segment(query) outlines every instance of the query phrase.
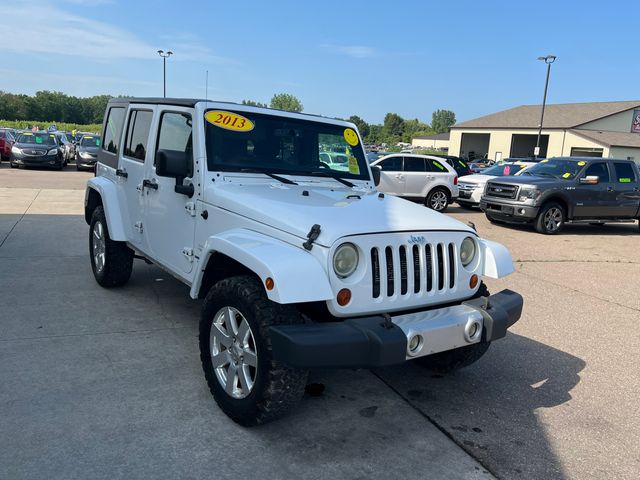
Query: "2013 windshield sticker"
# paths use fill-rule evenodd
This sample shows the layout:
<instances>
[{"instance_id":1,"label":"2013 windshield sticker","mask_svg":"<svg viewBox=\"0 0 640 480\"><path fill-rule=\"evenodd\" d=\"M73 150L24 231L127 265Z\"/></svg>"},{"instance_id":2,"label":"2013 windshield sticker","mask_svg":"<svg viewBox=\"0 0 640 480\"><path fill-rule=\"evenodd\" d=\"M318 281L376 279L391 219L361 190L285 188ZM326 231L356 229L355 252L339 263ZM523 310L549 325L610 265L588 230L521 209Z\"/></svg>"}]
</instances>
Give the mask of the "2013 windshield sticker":
<instances>
[{"instance_id":1,"label":"2013 windshield sticker","mask_svg":"<svg viewBox=\"0 0 640 480\"><path fill-rule=\"evenodd\" d=\"M254 129L254 125L252 121L241 115L232 112L212 110L205 113L205 120L211 124L217 127L229 130L241 132L247 132Z\"/></svg>"},{"instance_id":2,"label":"2013 windshield sticker","mask_svg":"<svg viewBox=\"0 0 640 480\"><path fill-rule=\"evenodd\" d=\"M354 129L349 128L344 129L344 137L348 144L352 146L357 146L359 142L358 136Z\"/></svg>"},{"instance_id":3,"label":"2013 windshield sticker","mask_svg":"<svg viewBox=\"0 0 640 480\"><path fill-rule=\"evenodd\" d=\"M566 173L565 173L561 176L564 178L569 178L571 175L572 174L568 172Z\"/></svg>"},{"instance_id":4,"label":"2013 windshield sticker","mask_svg":"<svg viewBox=\"0 0 640 480\"><path fill-rule=\"evenodd\" d=\"M436 161L432 161L433 165L440 169L444 171L445 169L440 163Z\"/></svg>"},{"instance_id":5,"label":"2013 windshield sticker","mask_svg":"<svg viewBox=\"0 0 640 480\"><path fill-rule=\"evenodd\" d=\"M358 162L358 160L354 157L349 157L348 162L348 167L349 173L357 175L361 174L360 173Z\"/></svg>"},{"instance_id":6,"label":"2013 windshield sticker","mask_svg":"<svg viewBox=\"0 0 640 480\"><path fill-rule=\"evenodd\" d=\"M586 162L584 161L580 161L576 164L579 166L583 166L586 165Z\"/></svg>"}]
</instances>

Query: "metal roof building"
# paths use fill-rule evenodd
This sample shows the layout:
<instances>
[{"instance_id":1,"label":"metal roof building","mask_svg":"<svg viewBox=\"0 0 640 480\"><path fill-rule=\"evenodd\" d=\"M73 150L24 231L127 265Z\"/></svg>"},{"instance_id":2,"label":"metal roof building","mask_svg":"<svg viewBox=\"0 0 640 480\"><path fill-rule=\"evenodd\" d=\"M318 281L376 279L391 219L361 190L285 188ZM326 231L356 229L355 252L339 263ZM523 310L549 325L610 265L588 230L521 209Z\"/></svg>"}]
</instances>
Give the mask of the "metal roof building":
<instances>
[{"instance_id":1,"label":"metal roof building","mask_svg":"<svg viewBox=\"0 0 640 480\"><path fill-rule=\"evenodd\" d=\"M640 163L640 100L628 101L558 104L546 105L542 132L539 157L568 156L596 156L634 159ZM485 157L494 159L499 158L533 156L536 143L542 105L524 105L456 124L451 128L449 154L467 157Z\"/></svg>"}]
</instances>

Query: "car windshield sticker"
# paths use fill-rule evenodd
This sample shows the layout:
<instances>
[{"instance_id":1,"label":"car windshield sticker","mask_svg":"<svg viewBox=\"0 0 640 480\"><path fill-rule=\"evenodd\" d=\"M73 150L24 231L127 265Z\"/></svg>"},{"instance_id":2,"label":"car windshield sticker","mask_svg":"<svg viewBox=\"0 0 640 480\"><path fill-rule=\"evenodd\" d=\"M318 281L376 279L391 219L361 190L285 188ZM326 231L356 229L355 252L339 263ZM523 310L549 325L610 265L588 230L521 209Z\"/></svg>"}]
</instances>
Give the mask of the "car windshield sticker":
<instances>
[{"instance_id":1,"label":"car windshield sticker","mask_svg":"<svg viewBox=\"0 0 640 480\"><path fill-rule=\"evenodd\" d=\"M217 127L229 130L241 132L247 132L254 129L254 125L252 121L241 115L235 113L224 111L213 110L205 113L205 120L211 124Z\"/></svg>"},{"instance_id":2,"label":"car windshield sticker","mask_svg":"<svg viewBox=\"0 0 640 480\"><path fill-rule=\"evenodd\" d=\"M31 136L34 135L30 132L23 132L22 134L25 136Z\"/></svg>"},{"instance_id":3,"label":"car windshield sticker","mask_svg":"<svg viewBox=\"0 0 640 480\"><path fill-rule=\"evenodd\" d=\"M39 144L43 143L42 137L38 136L35 137L35 142Z\"/></svg>"},{"instance_id":4,"label":"car windshield sticker","mask_svg":"<svg viewBox=\"0 0 640 480\"><path fill-rule=\"evenodd\" d=\"M96 146L100 146L100 139L96 139L95 144L96 142Z\"/></svg>"},{"instance_id":5,"label":"car windshield sticker","mask_svg":"<svg viewBox=\"0 0 640 480\"><path fill-rule=\"evenodd\" d=\"M631 178L619 178L619 182L622 183L631 183Z\"/></svg>"},{"instance_id":6,"label":"car windshield sticker","mask_svg":"<svg viewBox=\"0 0 640 480\"><path fill-rule=\"evenodd\" d=\"M92 139L94 137L90 136L85 136L84 138L88 139Z\"/></svg>"},{"instance_id":7,"label":"car windshield sticker","mask_svg":"<svg viewBox=\"0 0 640 480\"><path fill-rule=\"evenodd\" d=\"M458 162L463 168L467 168L467 166L462 161L458 160Z\"/></svg>"},{"instance_id":8,"label":"car windshield sticker","mask_svg":"<svg viewBox=\"0 0 640 480\"><path fill-rule=\"evenodd\" d=\"M580 161L577 163L579 166L583 166L586 165L586 162L584 161Z\"/></svg>"},{"instance_id":9,"label":"car windshield sticker","mask_svg":"<svg viewBox=\"0 0 640 480\"><path fill-rule=\"evenodd\" d=\"M505 176L509 176L510 172L510 165L509 167L508 165L504 167L503 171L503 175Z\"/></svg>"},{"instance_id":10,"label":"car windshield sticker","mask_svg":"<svg viewBox=\"0 0 640 480\"><path fill-rule=\"evenodd\" d=\"M546 163L549 161L546 159L542 160L541 159L540 163Z\"/></svg>"},{"instance_id":11,"label":"car windshield sticker","mask_svg":"<svg viewBox=\"0 0 640 480\"><path fill-rule=\"evenodd\" d=\"M436 161L432 161L433 165L442 170L446 170L445 169L440 163Z\"/></svg>"},{"instance_id":12,"label":"car windshield sticker","mask_svg":"<svg viewBox=\"0 0 640 480\"><path fill-rule=\"evenodd\" d=\"M359 175L360 173L358 162L356 158L351 156L350 156L348 160L348 169L351 174Z\"/></svg>"},{"instance_id":13,"label":"car windshield sticker","mask_svg":"<svg viewBox=\"0 0 640 480\"><path fill-rule=\"evenodd\" d=\"M569 172L565 173L561 176L564 178L569 178L571 175L571 173L567 173Z\"/></svg>"},{"instance_id":14,"label":"car windshield sticker","mask_svg":"<svg viewBox=\"0 0 640 480\"><path fill-rule=\"evenodd\" d=\"M344 131L344 137L348 144L352 146L357 146L359 142L359 140L357 134L354 130L350 128L346 128Z\"/></svg>"}]
</instances>

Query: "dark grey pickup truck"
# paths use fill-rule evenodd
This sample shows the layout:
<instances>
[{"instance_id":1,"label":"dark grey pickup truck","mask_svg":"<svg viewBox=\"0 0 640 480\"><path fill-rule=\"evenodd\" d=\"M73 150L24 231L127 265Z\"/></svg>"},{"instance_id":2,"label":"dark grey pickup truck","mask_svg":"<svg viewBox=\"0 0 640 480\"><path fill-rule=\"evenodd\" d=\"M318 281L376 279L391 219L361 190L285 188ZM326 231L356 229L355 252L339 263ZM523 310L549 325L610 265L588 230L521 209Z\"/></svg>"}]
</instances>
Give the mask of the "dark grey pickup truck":
<instances>
[{"instance_id":1,"label":"dark grey pickup truck","mask_svg":"<svg viewBox=\"0 0 640 480\"><path fill-rule=\"evenodd\" d=\"M541 161L516 177L502 177L488 182L480 203L480 207L492 223L533 223L538 232L548 234L558 233L566 223L579 223L602 224L608 222L632 222L640 217L640 174L634 161L612 159L581 157L558 157Z\"/></svg>"}]
</instances>

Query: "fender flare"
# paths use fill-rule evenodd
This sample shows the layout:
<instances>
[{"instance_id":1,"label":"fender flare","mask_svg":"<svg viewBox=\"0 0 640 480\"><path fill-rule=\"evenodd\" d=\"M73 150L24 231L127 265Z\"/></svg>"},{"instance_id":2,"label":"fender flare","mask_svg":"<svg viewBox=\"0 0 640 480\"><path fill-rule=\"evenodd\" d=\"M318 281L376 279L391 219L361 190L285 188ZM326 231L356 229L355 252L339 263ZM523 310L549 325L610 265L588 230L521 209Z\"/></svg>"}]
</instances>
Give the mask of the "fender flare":
<instances>
[{"instance_id":1,"label":"fender flare","mask_svg":"<svg viewBox=\"0 0 640 480\"><path fill-rule=\"evenodd\" d=\"M515 271L514 265L510 253L506 247L499 243L493 241L481 239L479 240L482 265L482 275L491 278L498 279L509 275Z\"/></svg>"},{"instance_id":2,"label":"fender flare","mask_svg":"<svg viewBox=\"0 0 640 480\"><path fill-rule=\"evenodd\" d=\"M101 198L101 202L105 213L109 234L112 240L119 241L128 241L126 233L125 225L129 224L128 219L123 217L122 210L120 209L121 201L125 201L119 197L117 186L111 181L103 177L93 177L87 183L87 188L85 192L85 217L87 214L90 190L96 191ZM125 208L125 215L128 217L128 212Z\"/></svg>"},{"instance_id":3,"label":"fender flare","mask_svg":"<svg viewBox=\"0 0 640 480\"><path fill-rule=\"evenodd\" d=\"M255 273L263 284L268 277L274 280L275 287L271 290L264 289L269 299L275 302L283 304L330 300L334 295L326 272L316 257L306 251L284 242L253 231L242 229L234 229L207 239L200 254L199 264L191 288L190 297L197 298L204 275L211 257L214 253L221 253L231 258Z\"/></svg>"}]
</instances>

